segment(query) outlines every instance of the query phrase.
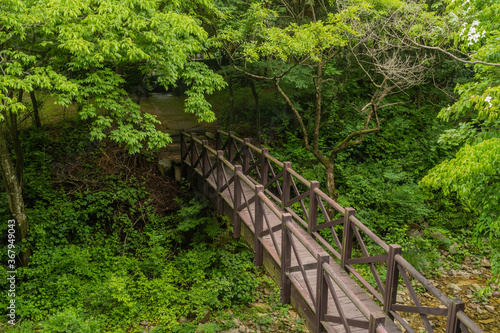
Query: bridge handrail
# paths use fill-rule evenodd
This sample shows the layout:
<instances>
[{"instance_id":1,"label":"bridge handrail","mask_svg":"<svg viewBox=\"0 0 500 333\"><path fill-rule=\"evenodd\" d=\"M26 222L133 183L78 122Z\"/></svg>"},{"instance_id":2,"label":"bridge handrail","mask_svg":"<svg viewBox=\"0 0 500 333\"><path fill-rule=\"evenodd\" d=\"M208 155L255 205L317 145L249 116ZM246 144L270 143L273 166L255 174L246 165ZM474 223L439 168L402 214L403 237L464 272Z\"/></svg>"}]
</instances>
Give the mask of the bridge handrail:
<instances>
[{"instance_id":1,"label":"bridge handrail","mask_svg":"<svg viewBox=\"0 0 500 333\"><path fill-rule=\"evenodd\" d=\"M343 214L345 210L345 209L332 199L325 193L318 188L314 189L314 191L316 195L324 200L339 213Z\"/></svg>"},{"instance_id":2,"label":"bridge handrail","mask_svg":"<svg viewBox=\"0 0 500 333\"><path fill-rule=\"evenodd\" d=\"M280 203L285 212L289 212L289 222L282 224L282 230L289 230L312 254L321 258L326 258L326 251L315 249L304 239L304 235L311 236L321 244L314 243L318 248L322 246L340 260L341 266L348 272L352 273L365 288L383 304L383 312L397 320L406 328L411 328L397 312L416 313L421 315L424 324L429 332L434 332L426 315L439 315L447 317L446 332L485 333L464 313L464 303L458 299L451 300L436 287L401 256L401 247L397 245L388 245L357 218L352 208L343 208L320 189L317 181L310 182L291 168L290 162L281 162L270 155L267 148L260 149L250 143L250 139L241 139L230 133L218 130L217 149L221 146L220 135L228 136L228 140L234 140L233 144L227 140L224 145L230 152L224 152L211 148L206 141L201 141L193 134L182 133L181 143L182 157L191 161L196 161L201 167L201 174L205 176L207 154L213 155L231 170L236 172L234 179L239 179L253 189L259 189L253 198L245 198L245 204L232 205L237 208L245 207L249 210L252 221L258 217L250 212L249 206L252 200L260 200L272 210L274 214L283 218L287 213L282 213L276 205ZM411 283L410 278L414 279L435 297L446 309L421 306L417 295ZM283 169L276 173L272 170L272 178L268 183L276 183L275 192L258 185L262 179L267 180L269 175L256 173L260 179L255 179L248 173L252 170L256 170L260 162L261 171L266 172L264 163L272 163ZM403 281L403 287L407 287L415 306L402 305L396 304L396 294L401 277ZM343 225L342 240L335 234L338 251L318 232L329 227L334 235L334 225ZM378 286L372 287L352 265L368 264ZM370 256L365 245L360 231L380 248L386 254ZM377 262L387 262L387 274L385 284L380 278L374 264ZM233 166L234 161L223 157L226 155L234 154L235 141L243 145L236 147L238 156L243 162L243 166ZM356 239L363 253L363 257L352 259L353 239ZM332 220L323 205L322 201L342 215L340 219ZM296 202L300 202L306 221L299 216L289 205ZM318 206L325 217L325 222L317 224ZM307 190L300 193L293 178L297 179ZM302 200L309 197L309 211ZM252 151L261 155L258 161L254 155L248 156ZM384 328L377 324L376 332L385 332ZM290 200L289 195L294 190L298 195ZM195 144L202 145L201 153L196 149ZM186 145L185 139L192 139L190 146ZM360 311L366 316L366 311L361 305ZM357 307L360 302L352 301ZM253 163L251 167L249 162L251 157ZM234 194L235 203L238 197ZM278 182L282 179L282 185Z\"/></svg>"},{"instance_id":3,"label":"bridge handrail","mask_svg":"<svg viewBox=\"0 0 500 333\"><path fill-rule=\"evenodd\" d=\"M459 311L458 311L456 316L461 324L463 324L470 332L475 333L484 333L480 327L476 324L461 310ZM461 329L463 333L465 331L464 330L462 326Z\"/></svg>"},{"instance_id":4,"label":"bridge handrail","mask_svg":"<svg viewBox=\"0 0 500 333\"><path fill-rule=\"evenodd\" d=\"M353 223L361 230L372 240L386 252L390 251L389 250L389 245L386 243L372 231L367 227L353 215L351 215L350 217L349 215L349 220Z\"/></svg>"},{"instance_id":5,"label":"bridge handrail","mask_svg":"<svg viewBox=\"0 0 500 333\"><path fill-rule=\"evenodd\" d=\"M423 287L437 298L441 303L449 308L451 300L419 272L405 259L399 254L395 256L396 262L400 265L414 278L419 282L420 282Z\"/></svg>"}]
</instances>

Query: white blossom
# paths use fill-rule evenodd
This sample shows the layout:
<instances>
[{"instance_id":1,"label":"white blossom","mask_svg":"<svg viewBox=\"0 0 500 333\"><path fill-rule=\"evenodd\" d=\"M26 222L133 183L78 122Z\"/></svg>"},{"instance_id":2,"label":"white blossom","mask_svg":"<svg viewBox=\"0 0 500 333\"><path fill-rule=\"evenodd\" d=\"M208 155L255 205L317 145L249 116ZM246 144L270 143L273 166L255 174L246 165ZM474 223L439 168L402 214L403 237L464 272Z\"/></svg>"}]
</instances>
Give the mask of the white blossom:
<instances>
[{"instance_id":1,"label":"white blossom","mask_svg":"<svg viewBox=\"0 0 500 333\"><path fill-rule=\"evenodd\" d=\"M481 37L481 33L477 31L476 26L478 26L480 22L476 20L474 20L468 32L467 38L468 44L466 45L470 46L478 42Z\"/></svg>"},{"instance_id":2,"label":"white blossom","mask_svg":"<svg viewBox=\"0 0 500 333\"><path fill-rule=\"evenodd\" d=\"M492 97L490 96L488 96L484 99L486 100L484 101L489 103L489 107L493 106L492 105L491 101Z\"/></svg>"}]
</instances>

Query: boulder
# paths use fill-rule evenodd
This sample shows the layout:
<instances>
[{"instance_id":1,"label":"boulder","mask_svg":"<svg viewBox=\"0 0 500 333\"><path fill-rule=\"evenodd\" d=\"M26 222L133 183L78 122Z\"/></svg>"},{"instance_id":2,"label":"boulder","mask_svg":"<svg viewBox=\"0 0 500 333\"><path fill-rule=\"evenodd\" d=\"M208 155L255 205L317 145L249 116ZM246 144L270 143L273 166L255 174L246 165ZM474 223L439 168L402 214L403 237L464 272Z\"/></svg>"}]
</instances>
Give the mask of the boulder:
<instances>
[{"instance_id":1,"label":"boulder","mask_svg":"<svg viewBox=\"0 0 500 333\"><path fill-rule=\"evenodd\" d=\"M456 242L452 244L449 249L450 254L454 255L455 254L458 252L459 247L457 243Z\"/></svg>"},{"instance_id":2,"label":"boulder","mask_svg":"<svg viewBox=\"0 0 500 333\"><path fill-rule=\"evenodd\" d=\"M446 237L440 232L434 231L430 233L430 236L435 239L445 239Z\"/></svg>"},{"instance_id":3,"label":"boulder","mask_svg":"<svg viewBox=\"0 0 500 333\"><path fill-rule=\"evenodd\" d=\"M415 238L419 238L423 237L424 233L422 232L417 229L410 229L407 233L409 237Z\"/></svg>"},{"instance_id":4,"label":"boulder","mask_svg":"<svg viewBox=\"0 0 500 333\"><path fill-rule=\"evenodd\" d=\"M159 171L163 178L169 177L173 177L174 175L174 166L171 159L165 158L160 158L158 161L158 167Z\"/></svg>"},{"instance_id":5,"label":"boulder","mask_svg":"<svg viewBox=\"0 0 500 333\"><path fill-rule=\"evenodd\" d=\"M470 286L473 292L479 292L482 288L479 284L475 283Z\"/></svg>"},{"instance_id":6,"label":"boulder","mask_svg":"<svg viewBox=\"0 0 500 333\"><path fill-rule=\"evenodd\" d=\"M491 268L491 264L489 260L487 258L483 258L480 262L480 266L483 267L487 268Z\"/></svg>"}]
</instances>

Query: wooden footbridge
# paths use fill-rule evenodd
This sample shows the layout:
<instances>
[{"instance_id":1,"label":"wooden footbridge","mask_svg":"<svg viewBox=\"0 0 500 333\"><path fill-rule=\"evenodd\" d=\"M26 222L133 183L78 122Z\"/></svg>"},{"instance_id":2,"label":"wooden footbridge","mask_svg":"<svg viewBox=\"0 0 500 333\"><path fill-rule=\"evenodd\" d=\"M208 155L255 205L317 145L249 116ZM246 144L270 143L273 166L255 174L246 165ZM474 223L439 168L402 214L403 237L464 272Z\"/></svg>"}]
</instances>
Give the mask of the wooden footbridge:
<instances>
[{"instance_id":1,"label":"wooden footbridge","mask_svg":"<svg viewBox=\"0 0 500 333\"><path fill-rule=\"evenodd\" d=\"M263 265L281 289L281 302L293 304L312 332L370 332L385 333L406 331L411 332L466 332L478 333L483 332L464 312L464 303L458 299L450 299L433 285L401 256L401 247L397 245L388 245L356 218L354 208L343 208L321 191L317 181L308 181L292 169L290 162L281 162L270 155L268 149L253 146L248 139L240 139L231 132L218 131L215 142L201 141L193 134L181 133L182 171L194 189L198 190L216 206L219 214L228 216L233 222L234 237L242 236L253 249L255 266ZM426 289L426 296L432 295L439 307L425 306L426 302L417 294L416 289ZM412 304L399 304L397 296L398 289L408 289Z\"/></svg>"}]
</instances>

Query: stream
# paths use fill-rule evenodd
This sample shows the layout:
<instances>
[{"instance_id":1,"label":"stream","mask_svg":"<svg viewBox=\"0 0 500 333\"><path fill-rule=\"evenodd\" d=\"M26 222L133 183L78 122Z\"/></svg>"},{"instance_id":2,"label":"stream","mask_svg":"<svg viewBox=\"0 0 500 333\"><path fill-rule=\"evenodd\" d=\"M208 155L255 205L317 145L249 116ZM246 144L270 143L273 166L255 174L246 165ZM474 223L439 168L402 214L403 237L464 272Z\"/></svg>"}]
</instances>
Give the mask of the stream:
<instances>
[{"instance_id":1,"label":"stream","mask_svg":"<svg viewBox=\"0 0 500 333\"><path fill-rule=\"evenodd\" d=\"M184 100L186 99L186 95L176 96L170 93L153 93L141 100L141 110L157 116L157 119L161 121L164 130L172 134L181 130L182 129L189 129L200 126L195 115L184 112Z\"/></svg>"}]
</instances>

